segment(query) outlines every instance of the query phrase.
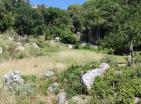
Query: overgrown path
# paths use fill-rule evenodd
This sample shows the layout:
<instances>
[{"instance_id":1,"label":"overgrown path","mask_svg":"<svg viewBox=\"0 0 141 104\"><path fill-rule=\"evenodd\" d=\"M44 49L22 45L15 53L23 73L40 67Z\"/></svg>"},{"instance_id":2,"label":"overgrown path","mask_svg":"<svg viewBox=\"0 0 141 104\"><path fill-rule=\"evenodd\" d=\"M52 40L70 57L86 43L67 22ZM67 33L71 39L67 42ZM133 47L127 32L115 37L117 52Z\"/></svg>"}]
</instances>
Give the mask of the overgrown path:
<instances>
[{"instance_id":1,"label":"overgrown path","mask_svg":"<svg viewBox=\"0 0 141 104\"><path fill-rule=\"evenodd\" d=\"M16 59L11 61L3 62L5 63L0 63L0 75L2 75L7 72L11 70L17 70L23 73L23 74L30 75L28 74L40 75L48 69L56 69L57 71L61 71L65 69L68 66L75 64L82 64L82 65L87 63L97 61L102 59L103 57L104 59L105 54L97 52L86 50L75 50L71 49L73 50L68 50L56 52L51 53L46 56L35 57L31 57L22 59ZM117 59L122 60L123 60L123 57L119 56L115 56Z\"/></svg>"}]
</instances>

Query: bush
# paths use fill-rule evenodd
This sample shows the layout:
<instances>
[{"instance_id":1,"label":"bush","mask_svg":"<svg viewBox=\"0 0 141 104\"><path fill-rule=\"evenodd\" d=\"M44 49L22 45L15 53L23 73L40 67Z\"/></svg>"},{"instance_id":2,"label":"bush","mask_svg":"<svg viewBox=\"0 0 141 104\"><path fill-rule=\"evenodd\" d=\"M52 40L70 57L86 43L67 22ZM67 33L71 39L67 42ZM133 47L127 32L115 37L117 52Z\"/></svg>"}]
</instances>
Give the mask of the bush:
<instances>
[{"instance_id":1,"label":"bush","mask_svg":"<svg viewBox=\"0 0 141 104\"><path fill-rule=\"evenodd\" d=\"M74 44L78 41L77 40L74 35L69 29L64 29L66 30L62 30L60 35L61 41L62 42L68 44Z\"/></svg>"},{"instance_id":2,"label":"bush","mask_svg":"<svg viewBox=\"0 0 141 104\"><path fill-rule=\"evenodd\" d=\"M112 68L102 77L97 77L94 84L93 85L92 89L92 93L94 100L95 104L103 103L107 104L111 103L122 104L129 104L134 103L134 97L140 97L141 95L141 86L140 82L141 80L134 72L135 69L126 68L122 68L118 69L121 71L120 77L119 75L115 75L116 71L116 70Z\"/></svg>"},{"instance_id":3,"label":"bush","mask_svg":"<svg viewBox=\"0 0 141 104\"><path fill-rule=\"evenodd\" d=\"M138 53L135 57L135 63L141 63L141 53Z\"/></svg>"},{"instance_id":4,"label":"bush","mask_svg":"<svg viewBox=\"0 0 141 104\"><path fill-rule=\"evenodd\" d=\"M62 86L66 91L69 97L76 96L74 95L81 94L87 94L87 89L82 85L81 80L81 75L82 75L87 71L90 69L94 68L95 66L96 68L96 64L87 64L83 66L80 66L74 65L68 68L67 70L60 74L60 78L59 78L63 86Z\"/></svg>"}]
</instances>

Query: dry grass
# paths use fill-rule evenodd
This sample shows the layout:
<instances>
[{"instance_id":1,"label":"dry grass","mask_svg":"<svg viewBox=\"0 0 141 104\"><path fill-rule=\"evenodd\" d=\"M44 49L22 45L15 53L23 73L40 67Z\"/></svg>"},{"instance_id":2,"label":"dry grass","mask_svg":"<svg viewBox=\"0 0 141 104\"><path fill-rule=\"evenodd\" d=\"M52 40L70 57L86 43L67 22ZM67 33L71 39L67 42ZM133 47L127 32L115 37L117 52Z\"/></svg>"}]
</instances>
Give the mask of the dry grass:
<instances>
[{"instance_id":1,"label":"dry grass","mask_svg":"<svg viewBox=\"0 0 141 104\"><path fill-rule=\"evenodd\" d=\"M18 70L24 74L26 75L35 74L33 75L38 75L42 74L45 70L52 68L55 69L60 72L60 71L64 70L67 66L74 64L82 64L82 65L86 63L97 61L101 59L105 56L105 54L99 53L93 52L95 51L81 50L67 50L58 52L54 53L49 54L51 55L38 57L33 57L22 59L18 59L3 63L0 64L0 75L2 75L7 72L11 70ZM118 58L122 60L121 56L120 58L119 56Z\"/></svg>"}]
</instances>

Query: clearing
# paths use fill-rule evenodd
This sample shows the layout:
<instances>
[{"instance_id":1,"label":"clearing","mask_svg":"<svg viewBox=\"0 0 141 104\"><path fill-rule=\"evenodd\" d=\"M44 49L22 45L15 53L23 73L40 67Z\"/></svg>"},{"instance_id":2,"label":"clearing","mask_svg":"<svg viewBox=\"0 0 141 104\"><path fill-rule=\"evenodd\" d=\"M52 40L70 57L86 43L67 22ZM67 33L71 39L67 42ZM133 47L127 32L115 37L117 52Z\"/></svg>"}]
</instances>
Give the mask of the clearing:
<instances>
[{"instance_id":1,"label":"clearing","mask_svg":"<svg viewBox=\"0 0 141 104\"><path fill-rule=\"evenodd\" d=\"M49 55L45 56L36 57L32 57L21 59L16 59L14 60L1 63L0 64L0 75L4 75L3 74L10 71L11 70L17 70L24 74L25 75L32 75L30 74L36 75L40 75L46 71L48 69L54 69L59 72L63 70L68 66L75 64L80 64L82 65L87 63L101 60L106 54L98 52L87 50L78 49L80 50L71 49L67 49L69 50L64 50L57 52L50 53ZM121 61L122 61L125 59L121 56L113 56L116 58Z\"/></svg>"}]
</instances>

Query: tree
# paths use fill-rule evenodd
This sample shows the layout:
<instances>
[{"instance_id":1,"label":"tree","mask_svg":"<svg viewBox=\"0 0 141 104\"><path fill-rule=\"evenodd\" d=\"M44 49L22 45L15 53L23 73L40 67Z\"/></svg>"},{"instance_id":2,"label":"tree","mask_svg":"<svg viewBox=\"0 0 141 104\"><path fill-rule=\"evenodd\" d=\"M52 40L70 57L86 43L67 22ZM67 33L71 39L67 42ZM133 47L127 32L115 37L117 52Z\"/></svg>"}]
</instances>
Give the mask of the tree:
<instances>
[{"instance_id":1,"label":"tree","mask_svg":"<svg viewBox=\"0 0 141 104\"><path fill-rule=\"evenodd\" d=\"M47 30L45 34L46 34L46 39L51 38L53 38L57 36L60 36L62 30L63 32L64 28L68 28L68 30L70 29L71 25L71 21L70 17L65 10L62 10L58 8L54 8L50 7L51 8L42 8L40 9L42 14L44 18L44 22L46 27L46 31Z\"/></svg>"},{"instance_id":2,"label":"tree","mask_svg":"<svg viewBox=\"0 0 141 104\"><path fill-rule=\"evenodd\" d=\"M11 9L10 4L11 6L11 2L8 0L6 1L0 1L0 31L3 32L10 28L12 26L14 19L12 15Z\"/></svg>"},{"instance_id":3,"label":"tree","mask_svg":"<svg viewBox=\"0 0 141 104\"><path fill-rule=\"evenodd\" d=\"M124 12L121 12L119 16L116 17L117 23L116 21L117 27L117 28L108 35L105 37L103 45L110 47L108 48L112 48L114 49L116 53L130 53L130 54L133 58L133 48L139 45L140 44L141 44L140 42L141 38L141 25L139 23L140 19L139 19L141 16L140 4L138 4L135 6L134 7L130 5L126 4L127 5L123 4L125 5L122 4L124 7L123 6Z\"/></svg>"},{"instance_id":4,"label":"tree","mask_svg":"<svg viewBox=\"0 0 141 104\"><path fill-rule=\"evenodd\" d=\"M19 2L15 4L14 10L15 22L14 26L18 34L23 35L42 35L44 30L44 19L42 15L39 10L35 9L34 9L28 4L23 2Z\"/></svg>"}]
</instances>

